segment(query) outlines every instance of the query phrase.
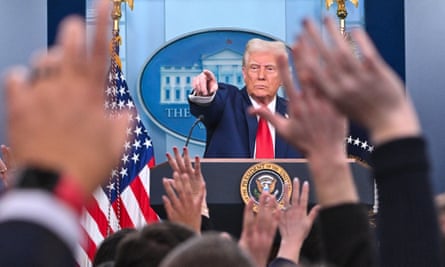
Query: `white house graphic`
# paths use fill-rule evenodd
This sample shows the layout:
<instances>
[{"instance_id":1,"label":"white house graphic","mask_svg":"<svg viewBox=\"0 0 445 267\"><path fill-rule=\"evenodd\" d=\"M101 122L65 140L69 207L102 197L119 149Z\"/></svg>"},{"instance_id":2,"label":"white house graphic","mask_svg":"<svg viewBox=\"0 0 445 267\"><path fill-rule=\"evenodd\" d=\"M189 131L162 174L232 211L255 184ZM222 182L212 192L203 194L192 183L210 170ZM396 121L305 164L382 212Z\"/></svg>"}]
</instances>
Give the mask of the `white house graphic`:
<instances>
[{"instance_id":1,"label":"white house graphic","mask_svg":"<svg viewBox=\"0 0 445 267\"><path fill-rule=\"evenodd\" d=\"M242 74L242 54L229 49L225 49L212 54L202 55L199 63L196 63L191 66L161 66L160 71L160 82L160 104L187 104L187 96L192 92L192 78L200 73L203 69L207 69L211 71L215 74L217 81L234 85L241 89L244 85Z\"/></svg>"}]
</instances>

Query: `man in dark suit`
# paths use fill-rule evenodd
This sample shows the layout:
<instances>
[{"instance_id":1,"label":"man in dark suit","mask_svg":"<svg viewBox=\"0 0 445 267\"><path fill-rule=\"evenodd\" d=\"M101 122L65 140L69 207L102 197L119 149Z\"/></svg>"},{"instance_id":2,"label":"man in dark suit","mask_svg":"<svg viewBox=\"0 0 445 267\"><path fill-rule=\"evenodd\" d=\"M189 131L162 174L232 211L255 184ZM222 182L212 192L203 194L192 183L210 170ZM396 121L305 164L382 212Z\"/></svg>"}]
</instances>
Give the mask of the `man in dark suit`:
<instances>
[{"instance_id":1,"label":"man in dark suit","mask_svg":"<svg viewBox=\"0 0 445 267\"><path fill-rule=\"evenodd\" d=\"M256 108L266 106L273 112L286 116L287 103L284 98L277 96L277 92L281 84L280 76L278 72L276 58L279 54L287 57L286 46L280 41L267 41L255 38L247 43L243 59L242 73L246 86L240 90L236 87L228 84L217 83L215 76L212 72L205 70L193 79L194 93L189 97L190 109L192 114L197 117L203 115L203 122L206 127L207 133L206 147L204 157L211 158L299 158L303 155L285 142L282 138L275 134L275 130L272 125L268 124L272 145L272 153L265 156L259 156L258 150L263 148L257 144L257 132L259 121L257 117L248 114L247 109L252 106Z\"/></svg>"}]
</instances>

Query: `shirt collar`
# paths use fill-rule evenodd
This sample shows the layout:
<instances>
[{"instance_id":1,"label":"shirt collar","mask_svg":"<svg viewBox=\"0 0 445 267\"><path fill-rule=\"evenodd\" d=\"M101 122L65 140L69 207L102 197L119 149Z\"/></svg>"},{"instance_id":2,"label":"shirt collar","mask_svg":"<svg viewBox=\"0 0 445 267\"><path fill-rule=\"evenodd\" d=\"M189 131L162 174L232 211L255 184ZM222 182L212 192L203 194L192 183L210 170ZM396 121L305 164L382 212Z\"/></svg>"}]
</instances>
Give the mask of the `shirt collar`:
<instances>
[{"instance_id":1,"label":"shirt collar","mask_svg":"<svg viewBox=\"0 0 445 267\"><path fill-rule=\"evenodd\" d=\"M273 113L275 113L276 107L276 103L277 97L275 96L271 102L267 105L267 108ZM257 102L249 95L249 98L252 103L252 106L256 109L260 108L262 106Z\"/></svg>"}]
</instances>

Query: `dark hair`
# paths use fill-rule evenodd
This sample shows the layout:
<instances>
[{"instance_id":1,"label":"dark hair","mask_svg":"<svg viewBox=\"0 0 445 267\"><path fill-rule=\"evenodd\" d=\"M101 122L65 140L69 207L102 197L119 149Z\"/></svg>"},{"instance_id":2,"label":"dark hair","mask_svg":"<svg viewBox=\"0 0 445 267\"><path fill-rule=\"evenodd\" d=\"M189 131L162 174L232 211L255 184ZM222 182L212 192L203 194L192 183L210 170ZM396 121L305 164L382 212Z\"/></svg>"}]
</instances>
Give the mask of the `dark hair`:
<instances>
[{"instance_id":1,"label":"dark hair","mask_svg":"<svg viewBox=\"0 0 445 267\"><path fill-rule=\"evenodd\" d=\"M254 267L255 265L253 261L244 250L239 247L237 243L230 239L221 237L219 234L204 234L204 235L193 238L180 245L171 252L162 262L160 266L163 267L206 267L210 266L215 267Z\"/></svg>"},{"instance_id":2,"label":"dark hair","mask_svg":"<svg viewBox=\"0 0 445 267\"><path fill-rule=\"evenodd\" d=\"M103 240L96 252L93 262L93 267L96 267L101 264L107 262L112 262L115 260L117 247L120 241L130 233L136 232L136 230L132 228L124 228L112 234Z\"/></svg>"},{"instance_id":3,"label":"dark hair","mask_svg":"<svg viewBox=\"0 0 445 267\"><path fill-rule=\"evenodd\" d=\"M164 257L174 248L178 245L191 237L196 236L195 232L186 226L175 223L166 221L158 223L152 224L146 226L140 231L129 235L122 240L118 247L116 259L115 263L115 267L141 267L158 266Z\"/></svg>"}]
</instances>

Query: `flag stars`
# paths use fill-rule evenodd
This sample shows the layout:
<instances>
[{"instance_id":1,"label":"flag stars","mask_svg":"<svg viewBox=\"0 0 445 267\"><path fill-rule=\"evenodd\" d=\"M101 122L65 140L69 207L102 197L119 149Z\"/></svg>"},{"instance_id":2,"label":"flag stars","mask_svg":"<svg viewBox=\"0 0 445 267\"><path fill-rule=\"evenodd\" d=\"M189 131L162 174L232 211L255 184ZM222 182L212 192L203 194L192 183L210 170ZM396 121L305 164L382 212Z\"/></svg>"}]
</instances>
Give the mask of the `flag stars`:
<instances>
[{"instance_id":1,"label":"flag stars","mask_svg":"<svg viewBox=\"0 0 445 267\"><path fill-rule=\"evenodd\" d=\"M146 149L147 149L152 146L152 141L146 138L143 145L144 145Z\"/></svg>"},{"instance_id":2,"label":"flag stars","mask_svg":"<svg viewBox=\"0 0 445 267\"><path fill-rule=\"evenodd\" d=\"M137 149L139 149L141 146L140 141L136 139L133 144L132 146Z\"/></svg>"},{"instance_id":3,"label":"flag stars","mask_svg":"<svg viewBox=\"0 0 445 267\"><path fill-rule=\"evenodd\" d=\"M117 169L113 169L111 173L111 177L114 177L112 178L117 177L118 173Z\"/></svg>"},{"instance_id":4,"label":"flag stars","mask_svg":"<svg viewBox=\"0 0 445 267\"><path fill-rule=\"evenodd\" d=\"M128 176L128 172L127 168L121 168L120 173L121 177L124 178L126 176Z\"/></svg>"},{"instance_id":5,"label":"flag stars","mask_svg":"<svg viewBox=\"0 0 445 267\"><path fill-rule=\"evenodd\" d=\"M365 149L366 150L368 146L368 145L367 141L363 141L361 144L361 148Z\"/></svg>"},{"instance_id":6,"label":"flag stars","mask_svg":"<svg viewBox=\"0 0 445 267\"><path fill-rule=\"evenodd\" d=\"M108 96L112 94L112 88L111 87L107 87L106 92L106 93Z\"/></svg>"},{"instance_id":7,"label":"flag stars","mask_svg":"<svg viewBox=\"0 0 445 267\"><path fill-rule=\"evenodd\" d=\"M110 183L105 187L110 191L114 191L115 189L115 183Z\"/></svg>"},{"instance_id":8,"label":"flag stars","mask_svg":"<svg viewBox=\"0 0 445 267\"><path fill-rule=\"evenodd\" d=\"M135 128L134 133L137 135L135 136L140 136L138 135L142 134L142 128L138 126L137 128L136 126L136 130Z\"/></svg>"},{"instance_id":9,"label":"flag stars","mask_svg":"<svg viewBox=\"0 0 445 267\"><path fill-rule=\"evenodd\" d=\"M127 100L127 102L126 106L130 109L134 108L134 104L131 100Z\"/></svg>"},{"instance_id":10,"label":"flag stars","mask_svg":"<svg viewBox=\"0 0 445 267\"><path fill-rule=\"evenodd\" d=\"M127 128L126 133L127 133L127 137L128 136L132 135L132 128Z\"/></svg>"},{"instance_id":11,"label":"flag stars","mask_svg":"<svg viewBox=\"0 0 445 267\"><path fill-rule=\"evenodd\" d=\"M129 122L134 121L133 115L130 113L128 113L128 121L131 121Z\"/></svg>"},{"instance_id":12,"label":"flag stars","mask_svg":"<svg viewBox=\"0 0 445 267\"><path fill-rule=\"evenodd\" d=\"M131 148L131 146L129 141L126 141L124 145L125 150L127 150Z\"/></svg>"},{"instance_id":13,"label":"flag stars","mask_svg":"<svg viewBox=\"0 0 445 267\"><path fill-rule=\"evenodd\" d=\"M124 154L121 160L122 160L122 161L125 165L129 160L129 155L125 154Z\"/></svg>"},{"instance_id":14,"label":"flag stars","mask_svg":"<svg viewBox=\"0 0 445 267\"><path fill-rule=\"evenodd\" d=\"M136 164L139 160L139 154L135 153L134 152L132 157L133 158L131 158L134 164Z\"/></svg>"},{"instance_id":15,"label":"flag stars","mask_svg":"<svg viewBox=\"0 0 445 267\"><path fill-rule=\"evenodd\" d=\"M119 90L120 95L122 96L126 93L125 88L126 87L121 86Z\"/></svg>"},{"instance_id":16,"label":"flag stars","mask_svg":"<svg viewBox=\"0 0 445 267\"><path fill-rule=\"evenodd\" d=\"M118 104L119 109L123 109L125 106L125 104L123 100L120 100Z\"/></svg>"},{"instance_id":17,"label":"flag stars","mask_svg":"<svg viewBox=\"0 0 445 267\"><path fill-rule=\"evenodd\" d=\"M373 152L374 148L373 146L369 144L366 140L361 141L358 137L355 139L351 136L349 136L345 139L348 144L352 144L352 145L360 147L360 148L369 152Z\"/></svg>"},{"instance_id":18,"label":"flag stars","mask_svg":"<svg viewBox=\"0 0 445 267\"><path fill-rule=\"evenodd\" d=\"M116 102L112 102L110 105L111 110L112 109L116 109L117 103Z\"/></svg>"}]
</instances>

